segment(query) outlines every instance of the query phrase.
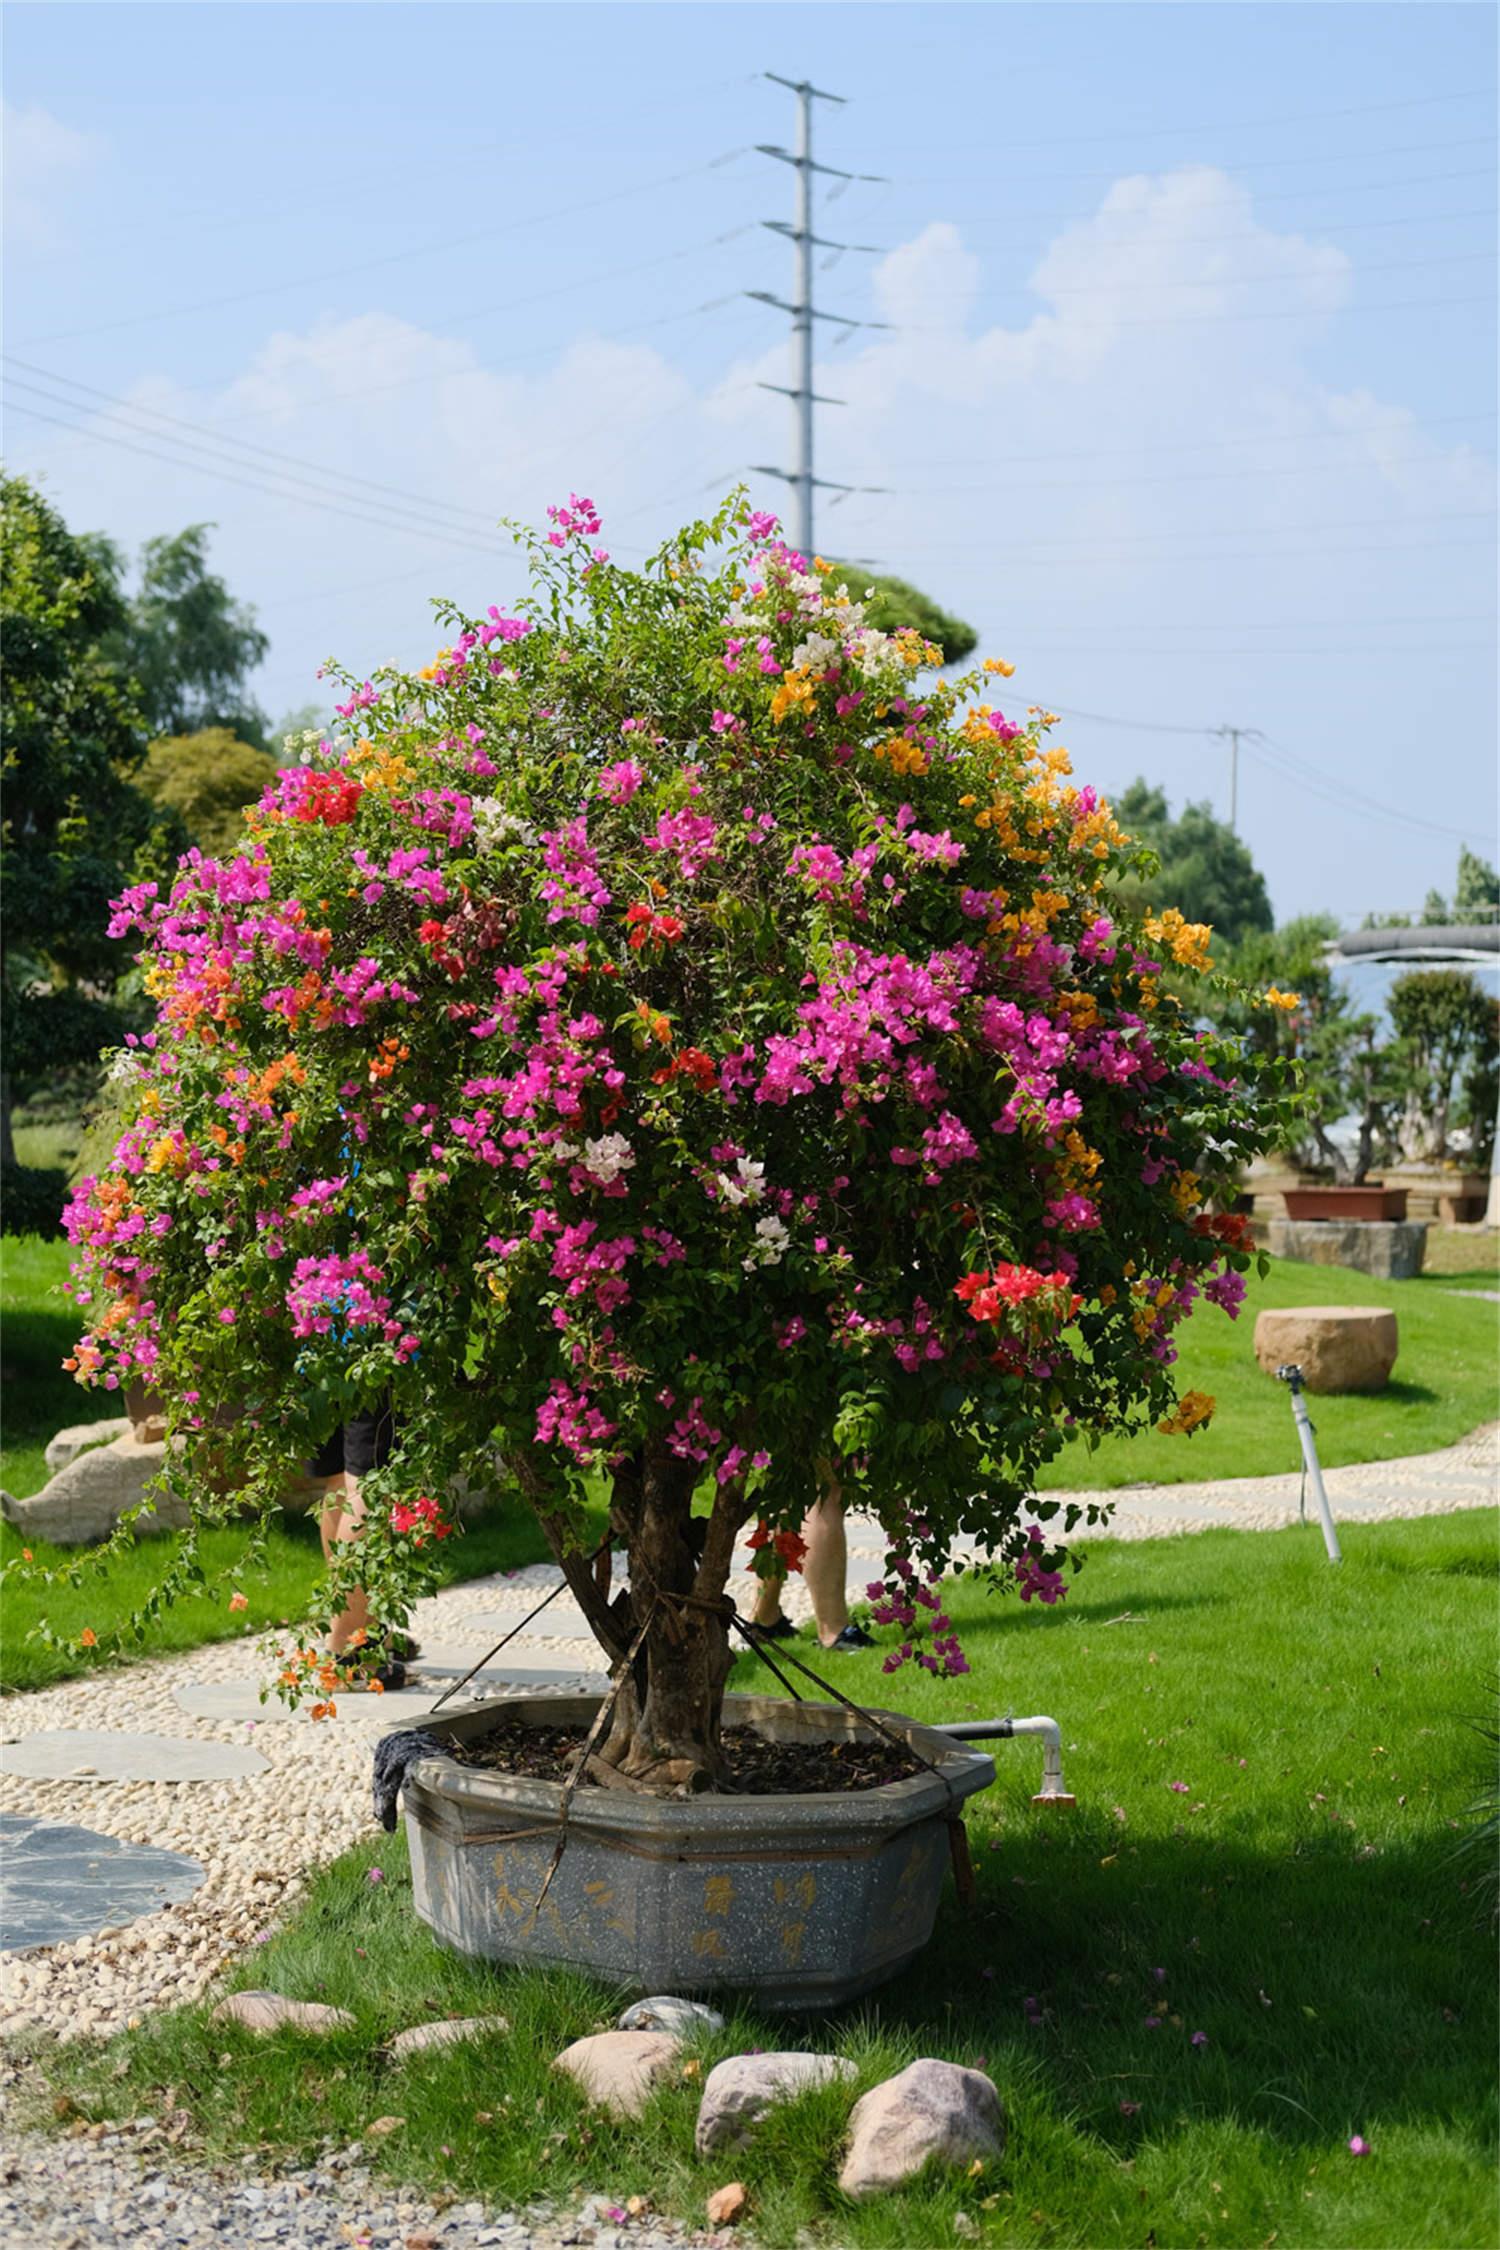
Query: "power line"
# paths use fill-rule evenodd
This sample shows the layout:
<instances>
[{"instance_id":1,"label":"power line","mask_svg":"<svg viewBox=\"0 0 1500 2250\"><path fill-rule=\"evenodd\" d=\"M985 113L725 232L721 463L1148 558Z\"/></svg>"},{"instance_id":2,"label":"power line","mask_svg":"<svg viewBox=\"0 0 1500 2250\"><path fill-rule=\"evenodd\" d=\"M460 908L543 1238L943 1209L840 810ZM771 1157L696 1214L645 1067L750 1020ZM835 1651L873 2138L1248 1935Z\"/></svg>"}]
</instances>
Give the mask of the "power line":
<instances>
[{"instance_id":1,"label":"power line","mask_svg":"<svg viewBox=\"0 0 1500 2250\"><path fill-rule=\"evenodd\" d=\"M1242 445L1270 445L1357 438L1391 429L1422 431L1464 422L1482 421L1493 426L1497 417L1494 405L1481 410L1423 419L1420 423L1409 410L1383 421L1369 422L1344 430L1244 433L1208 440L1073 450L1050 453L1029 453L988 456L988 466L1029 465L1039 462L1112 459L1117 454L1176 455ZM922 474L929 470L965 466L969 457L898 463L896 472Z\"/></svg>"},{"instance_id":2,"label":"power line","mask_svg":"<svg viewBox=\"0 0 1500 2250\"><path fill-rule=\"evenodd\" d=\"M1393 111L1477 99L1490 100L1492 91L1486 86L1475 86L1450 92L1260 119L1233 121L1196 120L1169 126L1139 128L1131 124L1107 133L1058 136L1030 143L1006 139L1003 144L1006 153L1025 153L1061 147L1116 144L1121 138L1146 139L1267 130L1300 123L1324 124L1332 119ZM992 142L902 145L910 154L993 147Z\"/></svg>"},{"instance_id":3,"label":"power line","mask_svg":"<svg viewBox=\"0 0 1500 2250\"><path fill-rule=\"evenodd\" d=\"M1316 229L1344 233L1461 222L1474 219L1496 220L1495 205L1491 203L1457 211L1411 212L1377 218L1313 222ZM1081 218L1076 212L1026 213L999 223L1012 228L1020 217L1063 225L1088 225L1090 244L1134 243L1139 237L1136 230L1107 233L1099 230L1097 219ZM1266 229L1260 227L1173 234L1174 244L1191 243L1223 244L1263 239ZM962 231L966 243L994 240L995 226L965 222ZM1239 207L1243 198L1236 197L1194 206L1194 210ZM1257 195L1257 204L1271 199ZM1484 167L1487 176L1494 167ZM1436 175L1445 179L1455 175Z\"/></svg>"},{"instance_id":4,"label":"power line","mask_svg":"<svg viewBox=\"0 0 1500 2250\"><path fill-rule=\"evenodd\" d=\"M1354 302L1326 307L1306 305L1257 311L1202 314L1171 314L1134 319L1078 320L1069 315L1064 319L1049 313L1044 305L1036 308L1025 322L1027 329L1049 318L1069 332L1145 327L1155 330L1192 325L1240 324L1262 320L1311 319L1371 314L1383 317L1392 313L1495 302L1494 290L1463 296L1451 296L1410 300ZM901 323L896 332L903 335L954 336L953 326L937 323Z\"/></svg>"},{"instance_id":5,"label":"power line","mask_svg":"<svg viewBox=\"0 0 1500 2250\"><path fill-rule=\"evenodd\" d=\"M1494 176L1495 163L1438 172L1361 182L1334 182L1327 186L1279 190L1254 190L1256 209L1269 203L1292 201L1305 203L1310 197L1373 194L1398 189ZM1064 211L1011 204L1005 223L1030 222L1064 225L1090 224L1097 215L1075 210ZM1244 209L1245 193L1240 193L1194 202L1193 211ZM1328 226L1340 225L1420 223L1417 214L1375 222L1350 222L1330 220L1304 223ZM1115 181L1142 176L1119 171L1087 175L1090 180L1105 178ZM1173 180L1181 174L1151 174L1154 180ZM1064 181L1077 175L1048 175Z\"/></svg>"},{"instance_id":6,"label":"power line","mask_svg":"<svg viewBox=\"0 0 1500 2250\"><path fill-rule=\"evenodd\" d=\"M1466 842L1475 834L1488 841L1490 831L1457 829L1387 805L1331 778L1326 779L1258 730L1216 728L1171 722L1149 721L1096 713L1053 703L1043 697L1042 705L1058 715L1118 729L1199 739L1238 733L1252 756L1322 800L1369 818L1383 818Z\"/></svg>"},{"instance_id":7,"label":"power line","mask_svg":"<svg viewBox=\"0 0 1500 2250\"><path fill-rule=\"evenodd\" d=\"M682 183L727 164L749 151L738 147L704 163L609 192L527 218L511 218L502 223L457 236L311 274L290 277L189 304L139 313L86 327L25 340L25 348L111 332L164 320L174 319L367 272L514 234L518 226L533 226L616 203L624 197Z\"/></svg>"},{"instance_id":8,"label":"power line","mask_svg":"<svg viewBox=\"0 0 1500 2250\"><path fill-rule=\"evenodd\" d=\"M119 416L128 415L148 425L141 435L162 436L186 449L236 457L234 452L250 454L271 463L311 472L318 481L366 488L370 492L415 502L424 512L438 512L476 519L491 527L493 519L486 511L443 502L383 482L327 468L321 464L225 434L158 409L144 406L6 354L0 354L6 364L46 378L49 383L86 394L84 399L72 399L12 374L5 379L13 385L58 405L68 405L80 412L92 411L86 402L97 399ZM159 422L192 434L179 440L149 427Z\"/></svg>"},{"instance_id":9,"label":"power line","mask_svg":"<svg viewBox=\"0 0 1500 2250\"><path fill-rule=\"evenodd\" d=\"M278 490L261 479L240 475L223 466L207 466L83 424L71 422L16 401L9 411L63 428L76 437L113 446L179 468L188 467L270 497L310 507L382 529L404 531L487 554L505 553L498 543L486 546L452 527L432 527L408 522L293 491Z\"/></svg>"},{"instance_id":10,"label":"power line","mask_svg":"<svg viewBox=\"0 0 1500 2250\"><path fill-rule=\"evenodd\" d=\"M1313 156L1279 156L1229 163L1212 159L1192 168L1211 170L1228 175L1272 169L1281 169L1398 156L1436 153L1481 146L1493 149L1496 137L1491 133L1449 139L1436 143L1406 144L1393 148L1329 151ZM1112 182L1142 171L1123 160L1111 166L1089 171L1027 172L1027 180L1057 180L1081 182L1103 179ZM981 175L974 174L906 177L907 186L993 186L994 172ZM1287 194L1318 192L1314 190L1291 191ZM995 143L996 150L1003 150L1007 144Z\"/></svg>"}]
</instances>

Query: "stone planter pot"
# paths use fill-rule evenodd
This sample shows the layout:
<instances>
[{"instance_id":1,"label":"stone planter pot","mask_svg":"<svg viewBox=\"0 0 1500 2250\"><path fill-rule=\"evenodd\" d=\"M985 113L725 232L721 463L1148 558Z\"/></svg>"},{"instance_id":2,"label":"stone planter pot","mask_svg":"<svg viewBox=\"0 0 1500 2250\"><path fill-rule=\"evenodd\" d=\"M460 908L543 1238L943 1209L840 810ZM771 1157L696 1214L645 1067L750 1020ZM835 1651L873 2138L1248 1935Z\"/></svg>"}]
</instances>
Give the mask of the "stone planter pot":
<instances>
[{"instance_id":1,"label":"stone planter pot","mask_svg":"<svg viewBox=\"0 0 1500 2250\"><path fill-rule=\"evenodd\" d=\"M643 1992L745 1991L767 2010L808 2011L840 2005L892 1977L920 1951L931 1932L962 1802L995 1779L992 1759L912 1720L881 1712L882 1719L939 1769L858 1793L660 1799L622 1791L581 1788L571 1801L565 1849L540 1913L533 1909L555 1851L562 1785L426 1759L410 1768L404 1794L417 1912L443 1942L468 1955L575 1966ZM732 1694L724 1703L725 1724L751 1722L778 1741L873 1739L842 1707ZM455 1740L482 1736L500 1720L585 1727L598 1711L597 1695L515 1699L445 1714L428 1731Z\"/></svg>"},{"instance_id":2,"label":"stone planter pot","mask_svg":"<svg viewBox=\"0 0 1500 2250\"><path fill-rule=\"evenodd\" d=\"M1356 1186L1326 1185L1286 1189L1284 1193L1287 1218L1291 1220L1349 1219L1380 1222L1405 1220L1408 1194L1404 1188L1368 1183Z\"/></svg>"}]
</instances>

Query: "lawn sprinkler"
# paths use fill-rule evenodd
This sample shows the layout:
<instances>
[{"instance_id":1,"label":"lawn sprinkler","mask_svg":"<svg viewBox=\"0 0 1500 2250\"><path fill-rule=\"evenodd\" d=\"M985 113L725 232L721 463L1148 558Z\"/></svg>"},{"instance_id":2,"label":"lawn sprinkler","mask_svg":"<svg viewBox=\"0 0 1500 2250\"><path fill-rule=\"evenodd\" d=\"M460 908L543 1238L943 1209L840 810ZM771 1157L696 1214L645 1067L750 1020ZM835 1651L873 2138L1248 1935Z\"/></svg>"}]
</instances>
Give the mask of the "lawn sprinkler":
<instances>
[{"instance_id":1,"label":"lawn sprinkler","mask_svg":"<svg viewBox=\"0 0 1500 2250\"><path fill-rule=\"evenodd\" d=\"M1033 1806L1049 1809L1070 1810L1076 1808L1076 1798L1066 1790L1061 1763L1061 1732L1058 1722L1047 1716L945 1723L935 1729L969 1743L1039 1736L1044 1745L1044 1768L1042 1790L1031 1799Z\"/></svg>"},{"instance_id":2,"label":"lawn sprinkler","mask_svg":"<svg viewBox=\"0 0 1500 2250\"><path fill-rule=\"evenodd\" d=\"M1277 1378L1288 1386L1303 1459L1304 1479L1302 1510L1305 1519L1305 1482L1310 1478L1320 1517L1329 1560L1336 1563L1343 1559L1322 1475L1315 1442L1315 1429L1306 1406L1304 1378L1300 1366L1294 1363L1280 1366L1276 1369Z\"/></svg>"}]
</instances>

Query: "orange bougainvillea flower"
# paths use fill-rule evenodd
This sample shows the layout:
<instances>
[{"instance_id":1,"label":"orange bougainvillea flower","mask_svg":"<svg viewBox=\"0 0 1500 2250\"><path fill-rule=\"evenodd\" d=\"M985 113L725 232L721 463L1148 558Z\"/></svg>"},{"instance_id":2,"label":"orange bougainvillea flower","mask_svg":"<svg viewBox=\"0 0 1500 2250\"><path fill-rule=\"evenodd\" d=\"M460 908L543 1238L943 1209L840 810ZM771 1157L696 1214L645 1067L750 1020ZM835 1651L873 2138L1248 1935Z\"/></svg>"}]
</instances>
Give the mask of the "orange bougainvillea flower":
<instances>
[{"instance_id":1,"label":"orange bougainvillea flower","mask_svg":"<svg viewBox=\"0 0 1500 2250\"><path fill-rule=\"evenodd\" d=\"M80 1645L85 1648L94 1648L97 1644L97 1637L92 1627L85 1627L80 1634Z\"/></svg>"},{"instance_id":2,"label":"orange bougainvillea flower","mask_svg":"<svg viewBox=\"0 0 1500 2250\"><path fill-rule=\"evenodd\" d=\"M235 1591L230 1597L228 1606L231 1612L239 1612L248 1607L248 1598L243 1592Z\"/></svg>"}]
</instances>

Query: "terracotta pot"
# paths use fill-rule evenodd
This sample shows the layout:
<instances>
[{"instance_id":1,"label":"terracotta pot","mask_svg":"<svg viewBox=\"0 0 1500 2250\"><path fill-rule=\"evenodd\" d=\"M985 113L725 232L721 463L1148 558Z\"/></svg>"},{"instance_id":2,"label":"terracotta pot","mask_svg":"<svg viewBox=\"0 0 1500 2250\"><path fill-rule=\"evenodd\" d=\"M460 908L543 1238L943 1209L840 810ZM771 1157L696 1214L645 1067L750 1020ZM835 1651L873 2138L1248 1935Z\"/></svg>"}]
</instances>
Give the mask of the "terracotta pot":
<instances>
[{"instance_id":1,"label":"terracotta pot","mask_svg":"<svg viewBox=\"0 0 1500 2250\"><path fill-rule=\"evenodd\" d=\"M1357 1186L1339 1186L1327 1185L1286 1189L1284 1196L1287 1218L1293 1220L1348 1219L1371 1221L1400 1221L1406 1218L1407 1192L1404 1188L1386 1187L1378 1182Z\"/></svg>"}]
</instances>

